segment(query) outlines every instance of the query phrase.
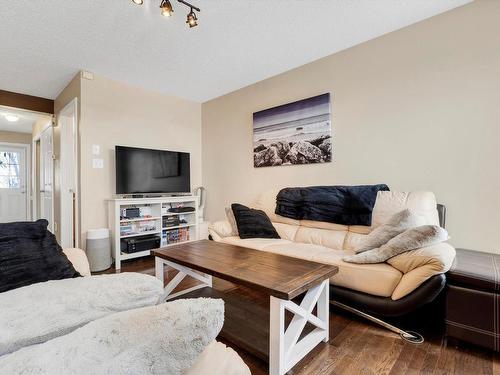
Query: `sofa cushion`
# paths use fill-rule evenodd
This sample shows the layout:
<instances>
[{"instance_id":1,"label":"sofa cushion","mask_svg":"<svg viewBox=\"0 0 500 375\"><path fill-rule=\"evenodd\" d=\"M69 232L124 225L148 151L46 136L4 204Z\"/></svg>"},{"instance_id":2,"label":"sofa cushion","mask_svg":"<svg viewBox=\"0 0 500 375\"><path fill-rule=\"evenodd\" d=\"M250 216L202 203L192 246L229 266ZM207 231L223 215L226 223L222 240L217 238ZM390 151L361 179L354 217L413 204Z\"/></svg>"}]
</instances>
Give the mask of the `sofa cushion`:
<instances>
[{"instance_id":1,"label":"sofa cushion","mask_svg":"<svg viewBox=\"0 0 500 375\"><path fill-rule=\"evenodd\" d=\"M265 239L261 238L247 239L242 239L239 237L233 236L235 237L228 237L222 238L220 242L253 249L258 250L263 250L270 245L277 244L288 244L293 243L289 240L283 239Z\"/></svg>"},{"instance_id":2,"label":"sofa cushion","mask_svg":"<svg viewBox=\"0 0 500 375\"><path fill-rule=\"evenodd\" d=\"M199 298L201 299L186 299L143 308L120 312L91 322L76 331L41 344L24 348L11 354L0 357L0 366L2 374L37 374L42 375L65 374L181 374L193 365L198 357L210 343L214 341L221 329L224 321L224 302L219 299Z\"/></svg>"},{"instance_id":3,"label":"sofa cushion","mask_svg":"<svg viewBox=\"0 0 500 375\"><path fill-rule=\"evenodd\" d=\"M237 237L225 237L222 242L231 244L293 257L328 264L339 266L339 272L331 278L331 283L335 285L341 286L382 297L390 297L401 279L402 273L393 267L387 264L364 265L350 264L342 261L342 256L353 253L340 250L335 250L319 245L299 243L284 240L260 239L243 240Z\"/></svg>"},{"instance_id":4,"label":"sofa cushion","mask_svg":"<svg viewBox=\"0 0 500 375\"><path fill-rule=\"evenodd\" d=\"M409 209L416 214L423 217L427 225L439 225L439 220L435 195L431 192L423 191L406 192L388 191L382 191L378 193L376 202L373 211L372 224L372 228L375 228L388 222L393 215L405 209Z\"/></svg>"},{"instance_id":5,"label":"sofa cushion","mask_svg":"<svg viewBox=\"0 0 500 375\"><path fill-rule=\"evenodd\" d=\"M339 231L323 229L311 228L301 226L297 231L295 238L295 242L314 244L323 246L334 249L342 249L347 231Z\"/></svg>"},{"instance_id":6,"label":"sofa cushion","mask_svg":"<svg viewBox=\"0 0 500 375\"><path fill-rule=\"evenodd\" d=\"M230 224L231 228L231 233L228 235L231 236L239 236L237 225L233 210L229 207L226 207L225 210L227 222Z\"/></svg>"},{"instance_id":7,"label":"sofa cushion","mask_svg":"<svg viewBox=\"0 0 500 375\"><path fill-rule=\"evenodd\" d=\"M276 230L273 226L269 218L264 211L250 208L240 204L232 204L231 207L235 217L238 229L239 237L243 239L254 238L280 238Z\"/></svg>"},{"instance_id":8,"label":"sofa cushion","mask_svg":"<svg viewBox=\"0 0 500 375\"><path fill-rule=\"evenodd\" d=\"M339 272L331 278L331 283L340 286L382 297L390 297L402 278L402 273L386 263L369 265L364 265L350 264L342 261L343 256L351 253L346 251L329 249L323 246L309 244L292 243L288 244L272 244L262 249L271 252L326 264L334 265L339 267Z\"/></svg>"},{"instance_id":9,"label":"sofa cushion","mask_svg":"<svg viewBox=\"0 0 500 375\"><path fill-rule=\"evenodd\" d=\"M345 225L319 221L307 220L300 220L300 226L305 227L313 228L324 229L335 231L347 231L349 227Z\"/></svg>"},{"instance_id":10,"label":"sofa cushion","mask_svg":"<svg viewBox=\"0 0 500 375\"><path fill-rule=\"evenodd\" d=\"M0 224L0 293L13 289L44 281L79 277L80 276L66 256L57 242L56 238L47 228L48 223L45 219L34 222L26 222L4 223Z\"/></svg>"},{"instance_id":11,"label":"sofa cushion","mask_svg":"<svg viewBox=\"0 0 500 375\"><path fill-rule=\"evenodd\" d=\"M280 189L271 189L264 192L260 194L255 202L254 201L253 207L264 211L268 216L272 222L276 222L281 223L295 225L300 225L300 221L294 219L288 218L275 214L276 202L276 197Z\"/></svg>"},{"instance_id":12,"label":"sofa cushion","mask_svg":"<svg viewBox=\"0 0 500 375\"><path fill-rule=\"evenodd\" d=\"M300 226L289 224L288 224L273 222L273 225L277 231L280 237L287 240L294 241L298 230Z\"/></svg>"},{"instance_id":13,"label":"sofa cushion","mask_svg":"<svg viewBox=\"0 0 500 375\"><path fill-rule=\"evenodd\" d=\"M222 343L213 340L196 360L192 367L183 373L183 375L198 375L202 374L231 375L251 375L251 371L236 351Z\"/></svg>"},{"instance_id":14,"label":"sofa cushion","mask_svg":"<svg viewBox=\"0 0 500 375\"><path fill-rule=\"evenodd\" d=\"M87 257L85 252L81 249L77 248L67 248L63 250L64 253L72 264L76 271L82 276L91 276L90 265Z\"/></svg>"},{"instance_id":15,"label":"sofa cushion","mask_svg":"<svg viewBox=\"0 0 500 375\"><path fill-rule=\"evenodd\" d=\"M343 249L349 251L354 251L361 246L361 245L365 239L366 235L365 234L361 234L354 232L348 231L346 234L343 246Z\"/></svg>"},{"instance_id":16,"label":"sofa cushion","mask_svg":"<svg viewBox=\"0 0 500 375\"><path fill-rule=\"evenodd\" d=\"M226 220L222 221L217 221L209 224L209 231L211 235L219 238L230 237L231 237L233 233L230 223Z\"/></svg>"},{"instance_id":17,"label":"sofa cushion","mask_svg":"<svg viewBox=\"0 0 500 375\"><path fill-rule=\"evenodd\" d=\"M399 270L404 274L399 284L392 294L392 299L397 300L409 294L427 280L433 276L447 272L451 267L456 254L454 248L447 243L441 243L437 245L425 247L401 254L392 258L387 261L390 265Z\"/></svg>"}]
</instances>

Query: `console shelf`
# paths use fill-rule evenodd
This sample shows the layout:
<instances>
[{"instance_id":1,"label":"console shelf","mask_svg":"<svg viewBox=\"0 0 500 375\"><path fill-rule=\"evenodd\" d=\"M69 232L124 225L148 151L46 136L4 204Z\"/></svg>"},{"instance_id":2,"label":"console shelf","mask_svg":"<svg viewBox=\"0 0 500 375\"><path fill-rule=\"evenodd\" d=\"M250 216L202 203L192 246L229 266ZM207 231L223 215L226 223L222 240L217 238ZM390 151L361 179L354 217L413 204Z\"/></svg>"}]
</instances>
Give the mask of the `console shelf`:
<instances>
[{"instance_id":1,"label":"console shelf","mask_svg":"<svg viewBox=\"0 0 500 375\"><path fill-rule=\"evenodd\" d=\"M147 221L158 220L162 218L160 217L149 217L145 218L141 218L125 219L121 219L120 222L121 223L138 222L143 221Z\"/></svg>"},{"instance_id":2,"label":"console shelf","mask_svg":"<svg viewBox=\"0 0 500 375\"><path fill-rule=\"evenodd\" d=\"M161 247L165 247L198 240L200 232L198 229L199 224L197 208L198 206L198 196L176 196L174 197L132 198L119 198L109 200L109 225L112 238L112 251L115 262L115 266L116 270L121 270L121 261L150 255L152 249L144 250L133 253L125 253L121 251L122 242L126 239L133 238L138 240L143 237L152 236L157 236L161 237ZM172 227L163 227L163 221L165 217L177 216L184 219L187 223L183 223ZM128 208L139 208L141 217L126 218L123 211ZM195 210L186 212L169 212L168 209L177 207L191 207ZM122 229L126 229L129 234L122 234ZM172 241L176 242L168 242L167 237Z\"/></svg>"}]
</instances>

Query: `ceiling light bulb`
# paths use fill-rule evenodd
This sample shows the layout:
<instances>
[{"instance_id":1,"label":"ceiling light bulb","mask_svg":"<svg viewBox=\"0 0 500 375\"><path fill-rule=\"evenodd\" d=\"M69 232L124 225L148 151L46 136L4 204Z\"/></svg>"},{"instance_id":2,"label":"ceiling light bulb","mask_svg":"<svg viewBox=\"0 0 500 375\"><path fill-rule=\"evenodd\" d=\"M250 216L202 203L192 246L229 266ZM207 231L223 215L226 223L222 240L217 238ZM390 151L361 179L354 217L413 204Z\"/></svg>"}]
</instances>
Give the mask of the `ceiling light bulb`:
<instances>
[{"instance_id":1,"label":"ceiling light bulb","mask_svg":"<svg viewBox=\"0 0 500 375\"><path fill-rule=\"evenodd\" d=\"M187 15L187 19L186 23L188 24L190 28L194 27L198 25L197 23L197 19L196 15L191 7L191 10L189 14Z\"/></svg>"},{"instance_id":2,"label":"ceiling light bulb","mask_svg":"<svg viewBox=\"0 0 500 375\"><path fill-rule=\"evenodd\" d=\"M162 16L169 17L172 15L173 11L172 5L171 4L169 0L163 0L160 6Z\"/></svg>"},{"instance_id":3,"label":"ceiling light bulb","mask_svg":"<svg viewBox=\"0 0 500 375\"><path fill-rule=\"evenodd\" d=\"M19 117L15 115L10 114L6 114L5 116L4 114L5 119L10 122L15 122L19 121Z\"/></svg>"},{"instance_id":4,"label":"ceiling light bulb","mask_svg":"<svg viewBox=\"0 0 500 375\"><path fill-rule=\"evenodd\" d=\"M141 0L132 0L133 3L137 5L143 5L143 2L145 1Z\"/></svg>"}]
</instances>

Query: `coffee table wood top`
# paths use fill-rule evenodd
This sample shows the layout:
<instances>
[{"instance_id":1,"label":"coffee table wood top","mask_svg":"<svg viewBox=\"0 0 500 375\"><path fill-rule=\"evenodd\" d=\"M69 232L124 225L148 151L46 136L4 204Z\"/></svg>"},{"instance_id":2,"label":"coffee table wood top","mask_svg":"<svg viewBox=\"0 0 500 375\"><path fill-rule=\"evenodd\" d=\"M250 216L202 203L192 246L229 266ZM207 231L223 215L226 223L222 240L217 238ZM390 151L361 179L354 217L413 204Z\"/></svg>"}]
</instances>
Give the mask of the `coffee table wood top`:
<instances>
[{"instance_id":1,"label":"coffee table wood top","mask_svg":"<svg viewBox=\"0 0 500 375\"><path fill-rule=\"evenodd\" d=\"M202 240L174 246L153 251L155 256L210 275L241 285L256 289L282 299L290 300L326 279L338 273L338 267L271 253L223 243L206 240Z\"/></svg>"}]
</instances>

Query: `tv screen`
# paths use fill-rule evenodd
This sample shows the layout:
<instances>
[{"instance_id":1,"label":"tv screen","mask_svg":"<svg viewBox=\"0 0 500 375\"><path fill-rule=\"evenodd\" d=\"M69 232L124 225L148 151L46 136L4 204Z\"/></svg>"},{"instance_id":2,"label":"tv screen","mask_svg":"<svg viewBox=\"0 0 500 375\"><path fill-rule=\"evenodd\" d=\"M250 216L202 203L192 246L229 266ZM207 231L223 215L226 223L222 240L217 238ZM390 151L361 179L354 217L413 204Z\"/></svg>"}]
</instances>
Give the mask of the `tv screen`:
<instances>
[{"instance_id":1,"label":"tv screen","mask_svg":"<svg viewBox=\"0 0 500 375\"><path fill-rule=\"evenodd\" d=\"M115 149L116 171L116 194L166 193L186 193L191 191L190 182L190 155L189 153L116 146Z\"/></svg>"}]
</instances>

